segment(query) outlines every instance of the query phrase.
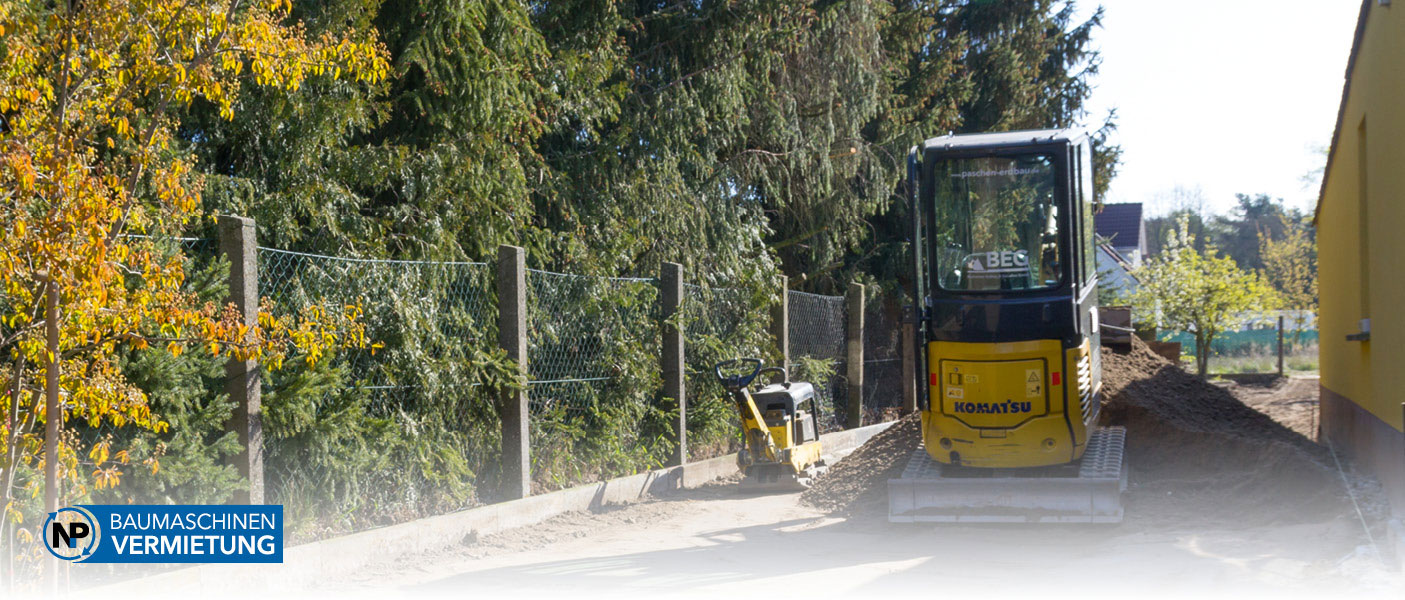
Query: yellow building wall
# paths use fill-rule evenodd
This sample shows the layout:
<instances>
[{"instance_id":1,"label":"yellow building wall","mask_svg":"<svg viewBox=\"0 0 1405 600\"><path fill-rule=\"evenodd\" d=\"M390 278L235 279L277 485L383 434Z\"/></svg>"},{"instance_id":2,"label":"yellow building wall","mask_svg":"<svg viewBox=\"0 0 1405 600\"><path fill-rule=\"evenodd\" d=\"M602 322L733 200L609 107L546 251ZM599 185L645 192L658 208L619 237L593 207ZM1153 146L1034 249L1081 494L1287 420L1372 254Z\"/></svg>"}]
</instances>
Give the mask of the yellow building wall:
<instances>
[{"instance_id":1,"label":"yellow building wall","mask_svg":"<svg viewBox=\"0 0 1405 600\"><path fill-rule=\"evenodd\" d=\"M1358 48L1340 130L1329 165L1317 216L1320 298L1320 366L1323 386L1355 402L1397 430L1405 431L1402 403L1405 399L1405 3L1395 7L1381 6L1372 0L1363 38ZM1361 318L1371 318L1371 341L1350 343L1345 336L1358 332Z\"/></svg>"}]
</instances>

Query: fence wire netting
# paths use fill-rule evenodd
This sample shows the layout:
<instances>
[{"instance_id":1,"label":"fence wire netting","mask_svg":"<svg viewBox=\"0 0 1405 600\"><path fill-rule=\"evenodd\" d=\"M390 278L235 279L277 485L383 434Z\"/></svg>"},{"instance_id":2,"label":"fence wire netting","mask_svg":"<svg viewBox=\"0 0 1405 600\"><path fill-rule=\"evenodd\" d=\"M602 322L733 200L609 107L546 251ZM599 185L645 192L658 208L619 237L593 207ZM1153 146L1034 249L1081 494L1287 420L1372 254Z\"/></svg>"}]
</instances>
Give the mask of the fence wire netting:
<instances>
[{"instance_id":1,"label":"fence wire netting","mask_svg":"<svg viewBox=\"0 0 1405 600\"><path fill-rule=\"evenodd\" d=\"M787 368L793 373L792 379L809 381L814 385L822 406L822 428L826 431L842 429L847 415L846 333L845 298L841 296L828 296L790 290L788 294L788 329L791 362Z\"/></svg>"},{"instance_id":2,"label":"fence wire netting","mask_svg":"<svg viewBox=\"0 0 1405 600\"><path fill-rule=\"evenodd\" d=\"M658 402L662 382L657 364L660 348L659 303L656 279L592 277L528 269L527 274L528 359L532 465L539 484L551 488L598 476L660 466L669 452L667 411Z\"/></svg>"},{"instance_id":3,"label":"fence wire netting","mask_svg":"<svg viewBox=\"0 0 1405 600\"><path fill-rule=\"evenodd\" d=\"M866 302L864 328L864 378L863 423L866 425L894 419L902 405L901 304L893 297L881 296Z\"/></svg>"},{"instance_id":4,"label":"fence wire netting","mask_svg":"<svg viewBox=\"0 0 1405 600\"><path fill-rule=\"evenodd\" d=\"M600 400L599 392L623 374L620 370L644 349L658 347L657 306L657 286L655 280L638 278L598 278L528 269L527 273L529 346L528 354L530 411L535 416L556 413L578 415L591 410Z\"/></svg>"},{"instance_id":5,"label":"fence wire netting","mask_svg":"<svg viewBox=\"0 0 1405 600\"><path fill-rule=\"evenodd\" d=\"M688 454L693 459L704 459L728 453L739 448L739 425L736 410L713 372L718 362L745 357L767 358L775 352L770 346L762 353L755 345L759 337L769 341L770 317L768 307L760 307L751 293L741 288L712 288L684 283L680 311L685 343L685 394L688 406Z\"/></svg>"},{"instance_id":6,"label":"fence wire netting","mask_svg":"<svg viewBox=\"0 0 1405 600\"><path fill-rule=\"evenodd\" d=\"M425 369L431 363L454 357L456 348L493 345L496 340L496 317L491 267L485 263L366 260L324 256L269 249L259 249L259 294L290 314L311 306L361 305L369 339L385 344L383 349L354 349L340 354L334 363L347 371L346 387L368 391L378 415L389 415L416 397L417 391L441 382L426 381L438 375Z\"/></svg>"},{"instance_id":7,"label":"fence wire netting","mask_svg":"<svg viewBox=\"0 0 1405 600\"><path fill-rule=\"evenodd\" d=\"M290 523L315 523L319 531L348 531L494 501L502 478L499 397L515 376L498 345L497 266L489 263L376 260L258 248L257 273L260 298L274 315L298 317L312 306L327 311L358 305L367 336L378 348L340 350L313 364L298 357L262 368L262 420L265 500L285 505ZM677 401L661 397L662 300L657 279L585 276L530 269L526 273L528 368L523 384L529 402L531 467L536 492L662 467L672 452ZM777 299L765 280L718 286L685 284L675 324L684 332L689 458L696 460L736 451L740 435L735 407L713 375L716 362L754 356L774 365L779 356L773 335L772 310ZM789 291L792 380L812 381L820 397L824 431L841 429L846 407L844 298ZM219 304L228 300L228 268L215 239L153 239L157 248L184 252L190 262L186 285L202 299ZM189 353L178 360L194 365L175 386L200 390L197 407L225 404L224 360ZM123 432L77 425L74 431L94 444ZM196 499L217 504L240 485L235 474L222 487ZM294 538L324 535L293 530ZM222 431L225 417L214 418L215 431ZM128 486L134 497L148 493ZM152 372L168 372L153 362Z\"/></svg>"},{"instance_id":8,"label":"fence wire netting","mask_svg":"<svg viewBox=\"0 0 1405 600\"><path fill-rule=\"evenodd\" d=\"M279 314L295 315L314 305L330 311L359 304L368 337L383 347L341 351L332 360L310 365L299 361L265 374L265 411L265 464L268 493L274 501L301 506L331 499L337 509L349 512L365 506L381 513L412 513L457 508L478 502L474 474L493 473L500 433L492 397L478 383L474 366L482 350L496 345L496 315L492 268L485 263L376 260L324 256L261 247L258 258L260 296Z\"/></svg>"}]
</instances>

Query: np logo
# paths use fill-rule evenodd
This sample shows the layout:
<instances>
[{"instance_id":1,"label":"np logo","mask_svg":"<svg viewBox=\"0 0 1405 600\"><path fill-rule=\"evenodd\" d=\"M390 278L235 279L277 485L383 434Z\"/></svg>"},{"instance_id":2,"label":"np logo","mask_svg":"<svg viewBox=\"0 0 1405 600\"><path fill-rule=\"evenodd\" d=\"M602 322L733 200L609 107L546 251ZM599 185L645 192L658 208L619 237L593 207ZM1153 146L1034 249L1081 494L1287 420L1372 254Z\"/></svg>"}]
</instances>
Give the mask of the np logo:
<instances>
[{"instance_id":1,"label":"np logo","mask_svg":"<svg viewBox=\"0 0 1405 600\"><path fill-rule=\"evenodd\" d=\"M57 558L68 561L81 562L89 558L98 546L101 535L98 519L89 511L80 507L66 507L49 514L44 527L44 535L42 541L50 553Z\"/></svg>"}]
</instances>

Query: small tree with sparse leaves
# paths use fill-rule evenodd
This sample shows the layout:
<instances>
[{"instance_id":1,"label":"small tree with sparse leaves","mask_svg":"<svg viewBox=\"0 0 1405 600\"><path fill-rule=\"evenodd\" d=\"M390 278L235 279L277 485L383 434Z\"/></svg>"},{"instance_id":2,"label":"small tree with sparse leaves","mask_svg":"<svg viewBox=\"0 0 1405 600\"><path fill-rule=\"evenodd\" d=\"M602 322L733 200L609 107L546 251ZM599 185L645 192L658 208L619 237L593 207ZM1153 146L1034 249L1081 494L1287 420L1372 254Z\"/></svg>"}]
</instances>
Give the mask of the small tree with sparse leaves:
<instances>
[{"instance_id":1,"label":"small tree with sparse leaves","mask_svg":"<svg viewBox=\"0 0 1405 600\"><path fill-rule=\"evenodd\" d=\"M1135 272L1140 284L1132 296L1139 320L1154 323L1157 327L1184 331L1194 335L1197 372L1204 377L1208 372L1208 363L1213 341L1221 332L1240 326L1247 311L1271 310L1278 306L1277 293L1256 273L1241 269L1229 258L1221 255L1212 247L1202 251L1196 250L1194 237L1189 231L1188 221L1183 217L1168 239L1165 251L1148 261Z\"/></svg>"}]
</instances>

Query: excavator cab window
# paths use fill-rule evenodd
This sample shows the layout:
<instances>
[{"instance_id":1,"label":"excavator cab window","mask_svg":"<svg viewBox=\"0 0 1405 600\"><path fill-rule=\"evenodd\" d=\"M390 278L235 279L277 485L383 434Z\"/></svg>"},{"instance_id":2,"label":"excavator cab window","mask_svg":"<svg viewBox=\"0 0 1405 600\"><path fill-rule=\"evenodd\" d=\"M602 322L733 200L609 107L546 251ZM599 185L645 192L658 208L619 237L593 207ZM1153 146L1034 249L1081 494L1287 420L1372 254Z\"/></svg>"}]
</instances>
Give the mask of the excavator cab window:
<instances>
[{"instance_id":1,"label":"excavator cab window","mask_svg":"<svg viewBox=\"0 0 1405 600\"><path fill-rule=\"evenodd\" d=\"M942 289L955 292L1036 290L1057 287L1063 280L1059 240L1063 221L1056 195L1057 179L1053 155L1040 153L948 159L934 165L932 174L934 223L931 239L936 246L937 285Z\"/></svg>"},{"instance_id":2,"label":"excavator cab window","mask_svg":"<svg viewBox=\"0 0 1405 600\"><path fill-rule=\"evenodd\" d=\"M1095 280L1097 275L1094 221L1094 184L1092 158L1088 142L1085 141L1077 146L1077 163L1078 167L1077 198L1082 229L1080 239L1083 258L1083 273L1082 282L1087 283Z\"/></svg>"}]
</instances>

